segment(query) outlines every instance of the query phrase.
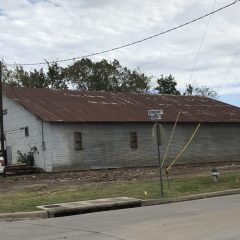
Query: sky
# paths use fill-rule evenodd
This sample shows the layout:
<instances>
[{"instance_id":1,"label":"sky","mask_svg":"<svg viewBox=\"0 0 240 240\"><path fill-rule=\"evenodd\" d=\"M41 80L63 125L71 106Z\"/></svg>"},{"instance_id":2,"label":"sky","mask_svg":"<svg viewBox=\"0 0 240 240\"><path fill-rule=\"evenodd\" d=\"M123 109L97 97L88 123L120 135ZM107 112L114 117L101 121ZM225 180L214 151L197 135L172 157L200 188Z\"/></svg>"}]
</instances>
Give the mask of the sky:
<instances>
[{"instance_id":1,"label":"sky","mask_svg":"<svg viewBox=\"0 0 240 240\"><path fill-rule=\"evenodd\" d=\"M6 64L17 63L31 63L58 60L69 58L74 59L65 63L61 63L62 67L72 63L76 57L123 45L161 32L186 22L233 2L235 0L147 0L26 0L0 0L0 57ZM238 71L240 64L240 1L235 4L211 16L169 33L133 46L92 57L93 62L104 58L110 61L118 59L122 65L132 69L141 69L145 74L153 76L152 87L156 86L156 80L159 76L172 74L177 81L179 89L183 90L188 83L192 84L197 87L206 86L213 88L219 95L218 99L233 105L240 106L240 71ZM38 65L34 67L40 68L42 66Z\"/></svg>"}]
</instances>

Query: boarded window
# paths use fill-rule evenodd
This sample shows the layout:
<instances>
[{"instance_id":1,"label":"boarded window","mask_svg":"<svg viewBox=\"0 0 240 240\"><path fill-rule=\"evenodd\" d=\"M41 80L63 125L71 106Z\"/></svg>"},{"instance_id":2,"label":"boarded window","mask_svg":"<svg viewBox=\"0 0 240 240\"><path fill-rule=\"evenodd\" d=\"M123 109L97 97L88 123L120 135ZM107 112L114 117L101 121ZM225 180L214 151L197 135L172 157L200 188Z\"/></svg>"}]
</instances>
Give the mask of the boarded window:
<instances>
[{"instance_id":1,"label":"boarded window","mask_svg":"<svg viewBox=\"0 0 240 240\"><path fill-rule=\"evenodd\" d=\"M74 135L75 146L74 149L77 150L82 150L83 149L82 140L82 133L80 132L75 132Z\"/></svg>"},{"instance_id":2,"label":"boarded window","mask_svg":"<svg viewBox=\"0 0 240 240\"><path fill-rule=\"evenodd\" d=\"M29 135L29 128L27 127L25 127L25 136L28 137Z\"/></svg>"},{"instance_id":3,"label":"boarded window","mask_svg":"<svg viewBox=\"0 0 240 240\"><path fill-rule=\"evenodd\" d=\"M7 115L7 109L4 109L3 111L3 115Z\"/></svg>"},{"instance_id":4,"label":"boarded window","mask_svg":"<svg viewBox=\"0 0 240 240\"><path fill-rule=\"evenodd\" d=\"M131 132L130 135L130 146L133 150L134 149L138 148L138 144L137 133L135 132Z\"/></svg>"}]
</instances>

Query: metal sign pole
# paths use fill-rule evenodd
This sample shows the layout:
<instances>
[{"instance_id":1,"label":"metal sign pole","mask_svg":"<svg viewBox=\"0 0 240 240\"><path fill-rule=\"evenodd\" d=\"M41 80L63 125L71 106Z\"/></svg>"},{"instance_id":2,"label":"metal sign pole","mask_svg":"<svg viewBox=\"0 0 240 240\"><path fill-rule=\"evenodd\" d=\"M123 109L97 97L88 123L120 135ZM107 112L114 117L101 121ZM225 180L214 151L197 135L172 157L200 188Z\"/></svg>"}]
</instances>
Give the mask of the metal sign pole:
<instances>
[{"instance_id":1,"label":"metal sign pole","mask_svg":"<svg viewBox=\"0 0 240 240\"><path fill-rule=\"evenodd\" d=\"M6 158L4 146L4 137L3 120L3 110L2 93L2 69L3 65L1 60L0 63L0 129L1 127L0 132L1 136L0 137L1 145L1 149L2 157L3 155L5 162L6 160Z\"/></svg>"},{"instance_id":2,"label":"metal sign pole","mask_svg":"<svg viewBox=\"0 0 240 240\"><path fill-rule=\"evenodd\" d=\"M163 114L163 109L150 109L152 110L148 110L148 115L152 118L150 119L155 121L156 130L157 150L158 156L159 170L160 186L160 190L161 196L163 199L164 195L163 187L162 170L161 158L160 151L160 147L161 143L160 136L160 129L158 120L161 119L161 115Z\"/></svg>"},{"instance_id":3,"label":"metal sign pole","mask_svg":"<svg viewBox=\"0 0 240 240\"><path fill-rule=\"evenodd\" d=\"M160 131L159 124L157 120L155 120L156 129L157 145L158 158L159 168L159 173L160 183L160 187L161 197L164 197L163 188L162 170L161 163L160 147Z\"/></svg>"}]
</instances>

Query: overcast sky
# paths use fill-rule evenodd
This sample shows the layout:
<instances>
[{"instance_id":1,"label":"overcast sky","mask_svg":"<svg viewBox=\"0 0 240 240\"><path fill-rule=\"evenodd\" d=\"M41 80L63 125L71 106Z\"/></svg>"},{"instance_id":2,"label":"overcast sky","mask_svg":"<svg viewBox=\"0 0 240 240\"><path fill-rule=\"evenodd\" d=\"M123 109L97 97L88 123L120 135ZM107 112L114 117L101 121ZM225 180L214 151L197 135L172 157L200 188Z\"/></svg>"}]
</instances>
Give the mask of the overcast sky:
<instances>
[{"instance_id":1,"label":"overcast sky","mask_svg":"<svg viewBox=\"0 0 240 240\"><path fill-rule=\"evenodd\" d=\"M24 63L41 62L47 59L48 61L67 58L72 58L118 46L150 36L198 17L211 11L214 6L215 9L235 1L232 0L122 0L0 0L0 56L7 63ZM122 65L133 69L138 67L147 74L156 76L172 74L176 79L181 90L188 82L198 86L205 85L214 88L220 95L219 99L234 105L240 106L240 73L239 69L240 63L240 1L234 5L213 15L209 22L209 17L175 31L134 46L93 57L92 60L98 60L105 58L109 60L118 59ZM191 78L191 73L196 56L205 32L208 26L195 68Z\"/></svg>"}]
</instances>

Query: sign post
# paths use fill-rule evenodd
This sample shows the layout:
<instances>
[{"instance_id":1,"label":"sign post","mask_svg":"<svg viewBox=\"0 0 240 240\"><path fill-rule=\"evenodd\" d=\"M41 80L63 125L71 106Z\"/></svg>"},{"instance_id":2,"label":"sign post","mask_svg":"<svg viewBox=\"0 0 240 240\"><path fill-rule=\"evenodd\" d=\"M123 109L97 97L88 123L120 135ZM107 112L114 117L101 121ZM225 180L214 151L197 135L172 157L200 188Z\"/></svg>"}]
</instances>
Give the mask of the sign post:
<instances>
[{"instance_id":1,"label":"sign post","mask_svg":"<svg viewBox=\"0 0 240 240\"><path fill-rule=\"evenodd\" d=\"M148 110L148 114L151 118L151 120L155 121L156 130L157 148L158 157L159 169L160 187L161 197L163 197L164 196L163 189L162 170L161 160L160 149L161 142L160 139L160 129L158 120L162 119L161 118L162 113L163 115L163 110L161 109L158 109L154 110Z\"/></svg>"},{"instance_id":2,"label":"sign post","mask_svg":"<svg viewBox=\"0 0 240 240\"><path fill-rule=\"evenodd\" d=\"M3 69L2 71L3 67L3 64L1 60L0 63L0 136L1 134L0 139L1 145L0 143L1 149L1 153L4 158L4 161L8 160L6 158L6 156L4 146L4 137L3 120L3 103L2 99L3 101L2 85L2 79L3 71L2 73Z\"/></svg>"}]
</instances>

